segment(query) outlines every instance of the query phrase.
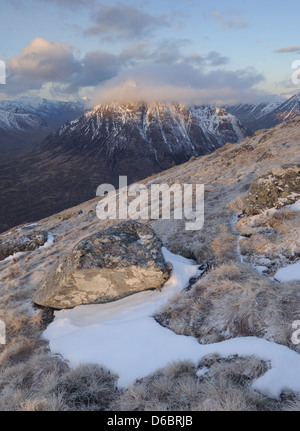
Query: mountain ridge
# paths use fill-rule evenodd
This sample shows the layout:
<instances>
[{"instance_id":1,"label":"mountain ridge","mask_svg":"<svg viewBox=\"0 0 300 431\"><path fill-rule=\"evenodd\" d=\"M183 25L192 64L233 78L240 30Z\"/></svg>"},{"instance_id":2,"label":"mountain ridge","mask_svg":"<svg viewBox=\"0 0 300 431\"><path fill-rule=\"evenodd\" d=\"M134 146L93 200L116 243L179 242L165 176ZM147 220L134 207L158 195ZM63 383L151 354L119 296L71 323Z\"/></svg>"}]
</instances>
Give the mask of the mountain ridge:
<instances>
[{"instance_id":1,"label":"mountain ridge","mask_svg":"<svg viewBox=\"0 0 300 431\"><path fill-rule=\"evenodd\" d=\"M67 102L63 101L56 101L39 98L34 98L23 97L13 100L0 100L0 155L3 157L11 157L18 153L30 150L37 144L62 125L68 121L77 117L85 112L85 102L81 100Z\"/></svg>"},{"instance_id":2,"label":"mountain ridge","mask_svg":"<svg viewBox=\"0 0 300 431\"><path fill-rule=\"evenodd\" d=\"M1 231L23 221L46 216L94 197L99 184L108 183L117 186L121 175L127 176L129 184L153 174L185 162L191 158L210 153L228 142L236 142L249 133L238 120L223 109L207 106L190 109L184 105L166 104L155 104L148 107L143 104L122 105L117 104L97 107L78 118L70 121L53 133L28 153L0 163L1 192L3 214L0 218Z\"/></svg>"},{"instance_id":3,"label":"mountain ridge","mask_svg":"<svg viewBox=\"0 0 300 431\"><path fill-rule=\"evenodd\" d=\"M225 107L231 114L236 116L240 120L242 124L254 133L258 130L271 128L284 121L291 120L299 116L300 114L300 93L296 93L291 97L287 99L279 96L275 97L275 96L269 101L256 104L250 104L226 105Z\"/></svg>"}]
</instances>

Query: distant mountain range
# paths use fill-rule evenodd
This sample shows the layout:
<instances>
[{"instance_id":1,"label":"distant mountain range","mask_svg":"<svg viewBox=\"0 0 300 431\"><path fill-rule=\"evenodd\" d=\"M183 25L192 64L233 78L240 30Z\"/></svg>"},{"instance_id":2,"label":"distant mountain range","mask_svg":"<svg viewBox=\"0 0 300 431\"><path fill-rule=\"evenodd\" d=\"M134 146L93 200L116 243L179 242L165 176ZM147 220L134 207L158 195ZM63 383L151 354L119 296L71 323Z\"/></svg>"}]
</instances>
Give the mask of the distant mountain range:
<instances>
[{"instance_id":1,"label":"distant mountain range","mask_svg":"<svg viewBox=\"0 0 300 431\"><path fill-rule=\"evenodd\" d=\"M39 98L22 97L12 101L0 100L0 157L12 156L17 153L30 150L35 145L41 142L49 134L57 129L66 122L83 114L86 110L84 100L73 101L71 102L53 101Z\"/></svg>"},{"instance_id":2,"label":"distant mountain range","mask_svg":"<svg viewBox=\"0 0 300 431\"><path fill-rule=\"evenodd\" d=\"M243 125L253 132L254 132L260 129L271 128L284 121L291 120L300 115L300 93L298 93L288 99L286 99L280 96L274 96L269 102L256 104L244 104L225 106L228 112L237 117Z\"/></svg>"},{"instance_id":3,"label":"distant mountain range","mask_svg":"<svg viewBox=\"0 0 300 431\"><path fill-rule=\"evenodd\" d=\"M150 105L140 103L100 105L88 111L84 101L68 102L57 102L40 99L35 100L24 98L14 101L0 101L0 187L1 201L0 232L25 221L33 221L60 211L94 197L99 184L108 183L118 186L119 175L125 175L131 183L185 162L191 158L211 153L228 142L235 143L259 129L270 128L284 121L293 119L300 115L300 93L287 99L277 96L267 102L255 105L243 104L219 108L210 105L194 106L166 103L155 103Z\"/></svg>"},{"instance_id":4,"label":"distant mountain range","mask_svg":"<svg viewBox=\"0 0 300 431\"><path fill-rule=\"evenodd\" d=\"M197 106L189 107L184 105L159 103L150 105L136 103L123 105L114 104L98 106L78 118L68 122L50 135L30 152L0 162L0 186L1 202L0 231L25 221L30 221L50 215L94 197L98 186L103 183L118 185L119 175L127 175L129 184L154 173L159 172L187 161L191 158L210 153L228 142L235 143L250 134L235 117L224 110L209 106Z\"/></svg>"},{"instance_id":5,"label":"distant mountain range","mask_svg":"<svg viewBox=\"0 0 300 431\"><path fill-rule=\"evenodd\" d=\"M115 104L98 106L81 117L69 122L47 138L40 148L41 151L50 150L55 154L62 152L75 155L80 154L85 157L95 157L103 162L110 172L117 169L120 163L124 165L127 159L140 158L144 159L143 176L146 168L148 173L166 168L187 161L190 157L207 154L220 147L227 142L237 142L247 136L248 132L235 117L224 110L209 106L198 106L188 107L184 105L159 103L148 105L141 103L133 103L123 105ZM137 174L129 174L134 178L141 178L138 164L135 168Z\"/></svg>"}]
</instances>

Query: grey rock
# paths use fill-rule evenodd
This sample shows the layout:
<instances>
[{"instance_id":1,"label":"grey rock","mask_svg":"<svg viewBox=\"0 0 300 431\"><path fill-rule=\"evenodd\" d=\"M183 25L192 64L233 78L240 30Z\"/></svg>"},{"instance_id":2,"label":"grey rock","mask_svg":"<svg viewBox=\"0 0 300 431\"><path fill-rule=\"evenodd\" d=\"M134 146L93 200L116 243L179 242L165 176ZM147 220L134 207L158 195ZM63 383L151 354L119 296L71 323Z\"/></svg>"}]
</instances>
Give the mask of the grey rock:
<instances>
[{"instance_id":1,"label":"grey rock","mask_svg":"<svg viewBox=\"0 0 300 431\"><path fill-rule=\"evenodd\" d=\"M43 231L37 231L32 233L17 235L9 235L0 239L0 261L5 259L10 256L18 252L32 251L45 244L48 238L48 233Z\"/></svg>"},{"instance_id":2,"label":"grey rock","mask_svg":"<svg viewBox=\"0 0 300 431\"><path fill-rule=\"evenodd\" d=\"M249 192L243 200L243 213L249 216L258 214L267 209L273 208L274 207L278 209L283 206L294 203L300 197L300 165L286 165L279 168L272 169L265 174L254 181L251 186Z\"/></svg>"},{"instance_id":3,"label":"grey rock","mask_svg":"<svg viewBox=\"0 0 300 431\"><path fill-rule=\"evenodd\" d=\"M121 223L101 231L82 240L66 255L61 258L48 272L34 298L35 303L42 306L58 309L72 308L82 304L93 304L109 302L143 291L153 289L160 289L165 282L169 279L172 265L166 264L162 252L162 244L149 226L137 222L131 221Z\"/></svg>"}]
</instances>

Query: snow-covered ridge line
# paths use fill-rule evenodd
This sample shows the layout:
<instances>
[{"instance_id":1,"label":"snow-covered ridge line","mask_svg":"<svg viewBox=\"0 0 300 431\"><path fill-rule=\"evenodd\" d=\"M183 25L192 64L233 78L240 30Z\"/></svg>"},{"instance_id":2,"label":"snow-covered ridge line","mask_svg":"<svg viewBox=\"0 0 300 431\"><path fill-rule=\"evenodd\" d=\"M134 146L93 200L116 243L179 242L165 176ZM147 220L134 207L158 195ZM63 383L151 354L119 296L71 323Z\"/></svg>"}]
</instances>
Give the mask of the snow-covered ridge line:
<instances>
[{"instance_id":1,"label":"snow-covered ridge line","mask_svg":"<svg viewBox=\"0 0 300 431\"><path fill-rule=\"evenodd\" d=\"M278 95L274 96L263 102L256 104L248 104L230 105L224 106L228 111L239 118L241 122L253 132L262 129L267 129L273 127L283 121L291 120L300 115L300 93L296 93L291 97L287 99Z\"/></svg>"},{"instance_id":2,"label":"snow-covered ridge line","mask_svg":"<svg viewBox=\"0 0 300 431\"><path fill-rule=\"evenodd\" d=\"M28 130L28 128L40 128L45 126L45 121L63 115L67 112L73 112L78 115L85 110L85 103L83 100L67 101L58 101L39 98L34 98L22 97L15 100L0 100L0 129L8 130L21 131Z\"/></svg>"},{"instance_id":3,"label":"snow-covered ridge line","mask_svg":"<svg viewBox=\"0 0 300 431\"><path fill-rule=\"evenodd\" d=\"M83 305L70 310L64 310L55 313L55 318L43 334L43 338L49 341L51 351L62 355L74 367L84 363L95 363L106 367L119 376L118 387L127 387L137 379L145 377L173 361L184 360L190 360L197 365L206 355L216 354L226 357L233 355L245 356L253 356L265 361L270 361L271 367L267 372L252 383L252 388L272 398L279 398L283 391L300 392L300 355L287 347L262 339L251 337L239 338L208 345L199 345L197 338L178 335L166 328L159 325L153 317L168 301L175 294L181 291L188 283L190 278L199 275L198 267L188 260L163 249L165 260L173 264L173 272L171 278L165 285L161 292L143 292L112 303L95 305ZM199 370L200 377L205 373Z\"/></svg>"},{"instance_id":4,"label":"snow-covered ridge line","mask_svg":"<svg viewBox=\"0 0 300 431\"><path fill-rule=\"evenodd\" d=\"M170 151L172 155L175 149L184 146L194 150L194 155L198 155L194 147L195 142L207 141L212 150L228 142L237 142L247 136L248 132L234 115L227 113L225 109L211 105L191 106L169 103L152 103L148 105L144 103L135 103L121 104L113 103L109 105L98 105L83 115L78 125L73 122L62 127L58 132L61 137L65 132L67 137L74 133L84 133L85 140L102 142L104 138L104 129L108 135L108 129L125 134L123 128L126 124L127 130L138 131L145 140L150 143L152 139L157 139L158 134ZM153 131L158 132L154 138Z\"/></svg>"}]
</instances>

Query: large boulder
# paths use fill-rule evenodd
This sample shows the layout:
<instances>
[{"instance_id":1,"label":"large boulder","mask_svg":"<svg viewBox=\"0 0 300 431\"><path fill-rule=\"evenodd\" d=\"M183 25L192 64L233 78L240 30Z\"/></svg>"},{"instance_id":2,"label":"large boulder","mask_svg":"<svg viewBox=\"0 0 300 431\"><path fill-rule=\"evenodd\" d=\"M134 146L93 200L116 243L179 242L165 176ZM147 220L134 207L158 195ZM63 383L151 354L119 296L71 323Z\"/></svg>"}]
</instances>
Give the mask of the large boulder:
<instances>
[{"instance_id":1,"label":"large boulder","mask_svg":"<svg viewBox=\"0 0 300 431\"><path fill-rule=\"evenodd\" d=\"M90 236L79 242L72 251L60 259L48 272L34 298L36 304L57 309L71 308L83 304L93 304L113 301L135 293L151 289L160 289L170 276L172 267L165 262L162 252L162 244L149 226L137 222L131 221L120 223Z\"/></svg>"}]
</instances>

